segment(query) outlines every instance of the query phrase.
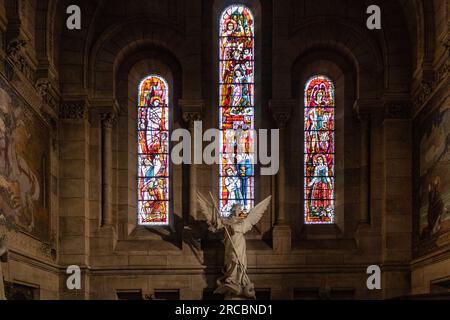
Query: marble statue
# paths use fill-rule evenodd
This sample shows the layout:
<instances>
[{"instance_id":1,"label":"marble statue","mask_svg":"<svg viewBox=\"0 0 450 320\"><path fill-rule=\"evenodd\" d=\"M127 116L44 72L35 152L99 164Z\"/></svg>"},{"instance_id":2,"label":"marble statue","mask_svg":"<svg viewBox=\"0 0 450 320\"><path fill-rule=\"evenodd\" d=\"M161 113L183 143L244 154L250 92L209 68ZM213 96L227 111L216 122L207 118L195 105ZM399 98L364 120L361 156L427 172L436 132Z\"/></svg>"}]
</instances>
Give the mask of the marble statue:
<instances>
[{"instance_id":1,"label":"marble statue","mask_svg":"<svg viewBox=\"0 0 450 320\"><path fill-rule=\"evenodd\" d=\"M253 226L258 223L267 209L271 201L271 196L270 196L257 205L247 213L243 210L241 205L235 203L232 207L230 216L226 218L221 216L219 212L217 203L210 193L210 200L198 192L197 198L202 212L207 220L210 232L217 232L224 229L225 237L225 256L224 261L223 276L217 280L217 288L215 293L224 295L226 299L255 299L255 293L254 286L247 273L247 266L246 243L245 234L252 230Z\"/></svg>"}]
</instances>

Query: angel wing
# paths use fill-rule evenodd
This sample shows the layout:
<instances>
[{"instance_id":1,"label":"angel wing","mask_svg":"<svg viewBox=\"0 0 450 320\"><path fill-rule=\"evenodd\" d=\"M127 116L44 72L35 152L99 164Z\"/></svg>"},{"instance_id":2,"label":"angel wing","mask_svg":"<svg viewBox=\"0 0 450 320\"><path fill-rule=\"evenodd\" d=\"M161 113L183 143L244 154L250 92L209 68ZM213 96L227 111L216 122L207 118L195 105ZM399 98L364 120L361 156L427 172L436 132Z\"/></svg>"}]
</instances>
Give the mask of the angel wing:
<instances>
[{"instance_id":1,"label":"angel wing","mask_svg":"<svg viewBox=\"0 0 450 320\"><path fill-rule=\"evenodd\" d=\"M201 211L203 215L210 227L209 228L210 231L215 232L221 229L223 226L222 222L219 216L219 212L217 203L211 194L210 195L211 200L208 200L204 195L197 191L197 200L200 206Z\"/></svg>"},{"instance_id":2,"label":"angel wing","mask_svg":"<svg viewBox=\"0 0 450 320\"><path fill-rule=\"evenodd\" d=\"M263 215L267 210L271 201L272 196L270 196L264 200L254 207L250 212L246 219L244 220L243 225L243 233L246 233L250 231L253 227L255 225L259 222Z\"/></svg>"}]
</instances>

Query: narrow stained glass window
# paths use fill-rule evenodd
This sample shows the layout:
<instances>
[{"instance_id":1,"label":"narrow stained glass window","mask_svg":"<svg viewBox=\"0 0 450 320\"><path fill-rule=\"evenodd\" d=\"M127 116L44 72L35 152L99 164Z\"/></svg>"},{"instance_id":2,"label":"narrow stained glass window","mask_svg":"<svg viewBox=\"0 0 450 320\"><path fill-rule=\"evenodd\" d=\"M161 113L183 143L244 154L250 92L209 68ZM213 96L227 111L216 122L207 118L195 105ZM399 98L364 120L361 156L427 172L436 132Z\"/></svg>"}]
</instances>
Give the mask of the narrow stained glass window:
<instances>
[{"instance_id":1,"label":"narrow stained glass window","mask_svg":"<svg viewBox=\"0 0 450 320\"><path fill-rule=\"evenodd\" d=\"M333 82L328 78L324 76L315 76L308 81L305 88L304 141L304 148L305 202L305 224L333 224L335 221L335 109L335 95Z\"/></svg>"},{"instance_id":2,"label":"narrow stained glass window","mask_svg":"<svg viewBox=\"0 0 450 320\"><path fill-rule=\"evenodd\" d=\"M253 207L254 197L253 135L254 123L254 21L253 16L249 9L241 5L233 5L225 9L221 16L220 23L219 46L220 50L219 57L219 78L220 86L219 90L220 116L219 122L221 133L221 157L219 191L220 189L220 211L223 216L228 216L233 205L238 204L248 211Z\"/></svg>"},{"instance_id":3,"label":"narrow stained glass window","mask_svg":"<svg viewBox=\"0 0 450 320\"><path fill-rule=\"evenodd\" d=\"M138 223L141 225L156 226L169 224L169 92L167 82L161 77L154 75L147 77L140 83L138 97L138 208Z\"/></svg>"}]
</instances>

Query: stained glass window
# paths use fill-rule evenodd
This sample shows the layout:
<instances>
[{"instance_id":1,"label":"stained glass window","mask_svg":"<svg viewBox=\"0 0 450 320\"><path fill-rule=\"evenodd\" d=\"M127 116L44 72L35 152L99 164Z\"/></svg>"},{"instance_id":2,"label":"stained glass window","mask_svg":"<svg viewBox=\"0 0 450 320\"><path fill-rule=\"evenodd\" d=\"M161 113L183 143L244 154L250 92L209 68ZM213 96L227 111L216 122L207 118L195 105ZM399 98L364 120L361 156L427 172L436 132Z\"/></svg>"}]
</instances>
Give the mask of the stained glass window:
<instances>
[{"instance_id":1,"label":"stained glass window","mask_svg":"<svg viewBox=\"0 0 450 320\"><path fill-rule=\"evenodd\" d=\"M168 225L169 221L169 95L168 84L162 77L155 75L147 76L139 85L138 106L138 221L140 225Z\"/></svg>"},{"instance_id":2,"label":"stained glass window","mask_svg":"<svg viewBox=\"0 0 450 320\"><path fill-rule=\"evenodd\" d=\"M335 94L333 82L328 78L324 76L315 76L308 81L305 88L304 139L304 149L305 153L304 157L305 219L305 224L333 224L335 221L335 109Z\"/></svg>"},{"instance_id":3,"label":"stained glass window","mask_svg":"<svg viewBox=\"0 0 450 320\"><path fill-rule=\"evenodd\" d=\"M221 133L221 158L219 187L220 193L220 211L223 216L228 216L233 205L237 204L242 206L244 210L250 210L253 205L254 197L253 135L254 123L254 21L253 16L249 9L241 5L233 5L225 9L221 16L220 23L219 46L220 50L219 57L219 80L220 86L219 90L220 116L219 122Z\"/></svg>"}]
</instances>

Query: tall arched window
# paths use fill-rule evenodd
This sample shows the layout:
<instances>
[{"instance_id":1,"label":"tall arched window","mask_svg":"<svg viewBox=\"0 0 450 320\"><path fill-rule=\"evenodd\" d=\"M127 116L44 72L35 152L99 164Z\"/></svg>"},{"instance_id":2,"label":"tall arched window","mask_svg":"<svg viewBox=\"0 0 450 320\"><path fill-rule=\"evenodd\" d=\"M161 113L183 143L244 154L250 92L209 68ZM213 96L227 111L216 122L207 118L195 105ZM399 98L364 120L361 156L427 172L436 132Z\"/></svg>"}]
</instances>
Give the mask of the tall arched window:
<instances>
[{"instance_id":1,"label":"tall arched window","mask_svg":"<svg viewBox=\"0 0 450 320\"><path fill-rule=\"evenodd\" d=\"M252 129L254 129L254 22L253 15L247 7L240 5L231 5L223 11L220 21L219 48L219 80L220 86L219 90L220 114L219 120L221 133L221 157L219 191L220 189L220 211L223 216L228 216L233 205L239 204L246 210L250 210L254 201L254 178Z\"/></svg>"},{"instance_id":2,"label":"tall arched window","mask_svg":"<svg viewBox=\"0 0 450 320\"><path fill-rule=\"evenodd\" d=\"M151 75L142 80L139 86L138 101L138 223L141 225L148 225L153 226L169 224L169 91L167 82L162 77L155 75Z\"/></svg>"},{"instance_id":3,"label":"tall arched window","mask_svg":"<svg viewBox=\"0 0 450 320\"><path fill-rule=\"evenodd\" d=\"M305 90L304 138L304 148L305 198L305 224L333 224L335 221L335 97L334 84L328 77L319 75L313 77L306 83Z\"/></svg>"}]
</instances>

